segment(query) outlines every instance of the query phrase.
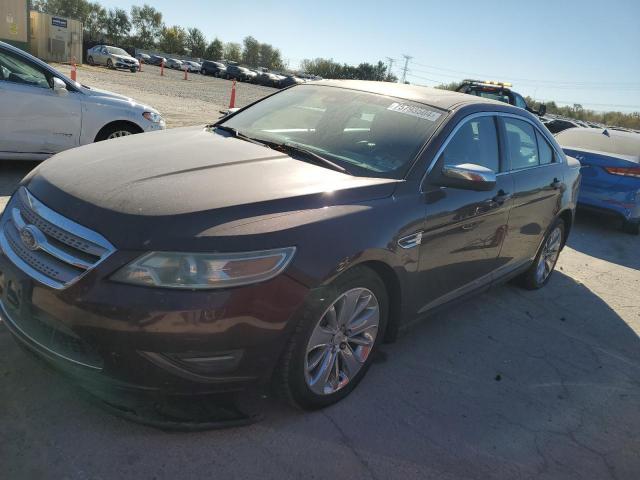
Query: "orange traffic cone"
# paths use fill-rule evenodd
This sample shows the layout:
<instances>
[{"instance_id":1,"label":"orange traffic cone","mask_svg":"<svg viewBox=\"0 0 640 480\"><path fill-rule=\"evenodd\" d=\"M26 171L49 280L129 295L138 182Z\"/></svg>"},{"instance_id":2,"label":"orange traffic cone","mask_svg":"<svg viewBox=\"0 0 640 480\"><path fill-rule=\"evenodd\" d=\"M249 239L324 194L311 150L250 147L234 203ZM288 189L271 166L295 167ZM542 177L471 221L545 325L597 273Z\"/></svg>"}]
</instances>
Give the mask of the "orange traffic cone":
<instances>
[{"instance_id":1,"label":"orange traffic cone","mask_svg":"<svg viewBox=\"0 0 640 480\"><path fill-rule=\"evenodd\" d=\"M188 73L187 67L185 64L183 68L184 72L184 80L188 80L188 75L187 71Z\"/></svg>"},{"instance_id":2,"label":"orange traffic cone","mask_svg":"<svg viewBox=\"0 0 640 480\"><path fill-rule=\"evenodd\" d=\"M233 80L229 108L235 108L236 87L236 80Z\"/></svg>"},{"instance_id":3,"label":"orange traffic cone","mask_svg":"<svg viewBox=\"0 0 640 480\"><path fill-rule=\"evenodd\" d=\"M144 62L142 58L141 58L139 62L139 72L142 72L143 70L143 64Z\"/></svg>"},{"instance_id":4,"label":"orange traffic cone","mask_svg":"<svg viewBox=\"0 0 640 480\"><path fill-rule=\"evenodd\" d=\"M160 66L160 75L163 76L164 76L164 61L161 61Z\"/></svg>"},{"instance_id":5,"label":"orange traffic cone","mask_svg":"<svg viewBox=\"0 0 640 480\"><path fill-rule=\"evenodd\" d=\"M74 56L72 62L71 76L71 80L76 81L77 81L77 69L76 60Z\"/></svg>"}]
</instances>

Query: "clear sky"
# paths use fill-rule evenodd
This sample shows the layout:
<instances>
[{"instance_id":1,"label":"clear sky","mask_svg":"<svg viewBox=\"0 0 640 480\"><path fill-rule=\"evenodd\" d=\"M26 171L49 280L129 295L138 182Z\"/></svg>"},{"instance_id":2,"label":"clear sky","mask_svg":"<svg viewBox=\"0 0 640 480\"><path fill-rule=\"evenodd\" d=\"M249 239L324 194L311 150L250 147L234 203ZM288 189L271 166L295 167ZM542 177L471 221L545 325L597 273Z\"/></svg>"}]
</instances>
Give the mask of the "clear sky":
<instances>
[{"instance_id":1,"label":"clear sky","mask_svg":"<svg viewBox=\"0 0 640 480\"><path fill-rule=\"evenodd\" d=\"M402 54L412 55L407 78L411 83L429 85L469 78L511 81L518 92L542 100L555 100L561 103L579 103L595 110L640 111L640 0L511 0L397 1L325 0L310 2L287 0L146 0L149 4L162 11L166 24L200 28L210 41L215 35L224 41L240 42L247 34L278 48L293 69L304 58L324 57L347 63L395 59L393 72L401 77ZM144 1L118 0L97 0L109 9L116 6L129 10L131 5L142 5Z\"/></svg>"}]
</instances>

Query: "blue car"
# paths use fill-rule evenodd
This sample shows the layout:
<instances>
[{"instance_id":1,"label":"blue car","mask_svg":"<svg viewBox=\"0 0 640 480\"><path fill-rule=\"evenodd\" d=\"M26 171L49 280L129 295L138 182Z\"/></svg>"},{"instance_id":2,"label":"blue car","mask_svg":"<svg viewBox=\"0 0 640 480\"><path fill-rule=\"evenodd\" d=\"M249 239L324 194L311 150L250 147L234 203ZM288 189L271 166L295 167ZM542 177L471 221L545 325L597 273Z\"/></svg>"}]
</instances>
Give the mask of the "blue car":
<instances>
[{"instance_id":1,"label":"blue car","mask_svg":"<svg viewBox=\"0 0 640 480\"><path fill-rule=\"evenodd\" d=\"M635 234L640 233L640 134L637 133L596 128L571 128L558 133L555 137L567 155L578 159L581 163L582 184L577 205L594 210L615 215L622 219L623 230Z\"/></svg>"}]
</instances>

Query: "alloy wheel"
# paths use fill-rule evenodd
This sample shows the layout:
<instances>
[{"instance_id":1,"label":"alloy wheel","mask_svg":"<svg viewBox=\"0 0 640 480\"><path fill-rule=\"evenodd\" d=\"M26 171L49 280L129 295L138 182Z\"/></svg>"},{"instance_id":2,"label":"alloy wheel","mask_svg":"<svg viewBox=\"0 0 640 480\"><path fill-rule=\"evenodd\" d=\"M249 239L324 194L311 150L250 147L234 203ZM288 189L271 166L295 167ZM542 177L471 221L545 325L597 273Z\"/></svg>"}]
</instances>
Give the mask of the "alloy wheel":
<instances>
[{"instance_id":1,"label":"alloy wheel","mask_svg":"<svg viewBox=\"0 0 640 480\"><path fill-rule=\"evenodd\" d=\"M110 139L122 137L131 135L131 132L124 130L113 131L109 136L108 134L107 139Z\"/></svg>"},{"instance_id":2,"label":"alloy wheel","mask_svg":"<svg viewBox=\"0 0 640 480\"><path fill-rule=\"evenodd\" d=\"M374 345L380 323L380 308L376 296L367 288L355 288L343 293L326 310L315 327L308 342L305 357L305 380L309 388L318 395L330 395L345 387L358 373L364 365Z\"/></svg>"},{"instance_id":3,"label":"alloy wheel","mask_svg":"<svg viewBox=\"0 0 640 480\"><path fill-rule=\"evenodd\" d=\"M551 273L557 261L560 251L562 239L562 231L560 227L556 227L551 232L547 238L544 245L538 260L538 264L536 270L536 275L537 279L540 284L544 283Z\"/></svg>"}]
</instances>

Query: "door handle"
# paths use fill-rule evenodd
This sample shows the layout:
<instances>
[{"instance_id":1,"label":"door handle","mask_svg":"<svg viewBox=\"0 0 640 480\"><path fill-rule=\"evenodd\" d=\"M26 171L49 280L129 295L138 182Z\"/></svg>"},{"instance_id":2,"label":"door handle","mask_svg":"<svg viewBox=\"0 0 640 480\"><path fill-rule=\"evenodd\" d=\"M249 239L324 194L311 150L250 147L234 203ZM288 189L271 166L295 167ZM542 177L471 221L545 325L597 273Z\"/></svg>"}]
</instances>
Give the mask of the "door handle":
<instances>
[{"instance_id":1,"label":"door handle","mask_svg":"<svg viewBox=\"0 0 640 480\"><path fill-rule=\"evenodd\" d=\"M512 195L508 193L507 193L503 190L499 190L496 196L495 195L492 199L493 202L499 204L497 205L501 205L503 204L512 197Z\"/></svg>"},{"instance_id":2,"label":"door handle","mask_svg":"<svg viewBox=\"0 0 640 480\"><path fill-rule=\"evenodd\" d=\"M554 178L553 182L550 184L551 188L555 189L559 189L562 185L562 182L556 178Z\"/></svg>"}]
</instances>

